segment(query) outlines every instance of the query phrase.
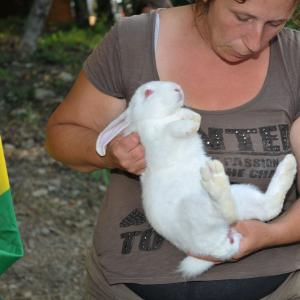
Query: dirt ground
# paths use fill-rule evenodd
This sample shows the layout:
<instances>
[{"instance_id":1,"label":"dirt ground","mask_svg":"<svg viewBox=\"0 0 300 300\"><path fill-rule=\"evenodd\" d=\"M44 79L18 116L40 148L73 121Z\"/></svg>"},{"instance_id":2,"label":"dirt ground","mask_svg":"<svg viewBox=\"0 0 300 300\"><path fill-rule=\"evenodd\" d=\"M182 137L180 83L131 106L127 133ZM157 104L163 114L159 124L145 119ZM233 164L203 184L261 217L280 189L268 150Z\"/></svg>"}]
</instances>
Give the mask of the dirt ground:
<instances>
[{"instance_id":1,"label":"dirt ground","mask_svg":"<svg viewBox=\"0 0 300 300\"><path fill-rule=\"evenodd\" d=\"M24 244L25 256L9 269L0 279L0 296L5 300L21 300L25 299L40 300L76 300L83 299L85 276L85 257L91 244L93 227L95 223L103 193L105 188L97 176L75 172L50 158L44 149L44 128L48 117L61 98L44 90L39 87L35 87L35 95L31 105L26 104L17 106L13 109L1 101L0 106L0 126L6 157L8 169L18 223ZM70 81L70 77L63 73L62 80ZM58 76L62 74L57 69L51 76ZM21 78L27 71L21 70Z\"/></svg>"}]
</instances>

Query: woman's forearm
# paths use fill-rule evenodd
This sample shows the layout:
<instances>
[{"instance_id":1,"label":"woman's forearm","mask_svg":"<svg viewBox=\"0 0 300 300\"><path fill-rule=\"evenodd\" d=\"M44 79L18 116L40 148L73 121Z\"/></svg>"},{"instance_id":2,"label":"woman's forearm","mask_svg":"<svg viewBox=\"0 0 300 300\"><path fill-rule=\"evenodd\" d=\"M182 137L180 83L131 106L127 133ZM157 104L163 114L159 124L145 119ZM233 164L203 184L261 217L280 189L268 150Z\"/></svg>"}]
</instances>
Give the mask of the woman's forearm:
<instances>
[{"instance_id":1,"label":"woman's forearm","mask_svg":"<svg viewBox=\"0 0 300 300\"><path fill-rule=\"evenodd\" d=\"M279 217L277 218L269 224L273 233L271 241L272 246L294 243L300 241L300 199L298 199L289 210Z\"/></svg>"},{"instance_id":2,"label":"woman's forearm","mask_svg":"<svg viewBox=\"0 0 300 300\"><path fill-rule=\"evenodd\" d=\"M72 168L82 172L90 172L98 168L111 167L106 157L100 157L96 152L96 141L98 133L97 133L91 129L73 124L56 124L48 127L46 141L45 145L48 152L54 159L58 160Z\"/></svg>"},{"instance_id":3,"label":"woman's forearm","mask_svg":"<svg viewBox=\"0 0 300 300\"><path fill-rule=\"evenodd\" d=\"M238 260L250 254L259 250L271 247L294 243L300 241L300 202L298 199L291 208L286 213L269 223L254 220L239 221L232 227L242 235L239 252L235 254L233 258Z\"/></svg>"},{"instance_id":4,"label":"woman's forearm","mask_svg":"<svg viewBox=\"0 0 300 300\"><path fill-rule=\"evenodd\" d=\"M99 132L97 132L92 129L77 125L67 123L69 124L53 124L48 126L47 131L46 148L51 156L74 169L83 172L90 172L100 168L117 168L122 169L134 174L141 174L145 167L144 150L136 133L132 133L127 136L116 136L107 146L106 156L100 157L96 151L96 142Z\"/></svg>"}]
</instances>

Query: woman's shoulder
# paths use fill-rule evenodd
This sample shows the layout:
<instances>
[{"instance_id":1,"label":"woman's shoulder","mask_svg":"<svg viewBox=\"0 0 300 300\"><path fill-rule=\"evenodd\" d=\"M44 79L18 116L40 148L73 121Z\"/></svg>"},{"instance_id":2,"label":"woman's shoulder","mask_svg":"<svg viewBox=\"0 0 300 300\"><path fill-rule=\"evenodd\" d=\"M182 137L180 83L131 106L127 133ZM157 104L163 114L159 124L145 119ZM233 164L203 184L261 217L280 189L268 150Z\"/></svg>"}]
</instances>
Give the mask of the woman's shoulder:
<instances>
[{"instance_id":1,"label":"woman's shoulder","mask_svg":"<svg viewBox=\"0 0 300 300\"><path fill-rule=\"evenodd\" d=\"M280 44L282 47L286 47L288 50L289 48L292 50L299 51L300 48L300 31L295 29L287 28L286 26L278 35L278 40ZM299 56L299 52L298 51L298 54Z\"/></svg>"},{"instance_id":2,"label":"woman's shoulder","mask_svg":"<svg viewBox=\"0 0 300 300\"><path fill-rule=\"evenodd\" d=\"M166 22L171 25L182 24L182 19L186 18L188 12L190 13L191 9L191 5L186 5L184 6L174 7L166 9L158 9L158 10L143 14L130 16L126 17L121 17L116 23L113 30L120 36L125 36L130 35L131 37L137 35L135 36L140 36L144 34L153 34L155 27L157 24L157 15L161 21L163 19L168 21Z\"/></svg>"},{"instance_id":3,"label":"woman's shoulder","mask_svg":"<svg viewBox=\"0 0 300 300\"><path fill-rule=\"evenodd\" d=\"M151 13L137 15L122 17L120 17L116 23L115 27L124 32L129 32L127 31L133 30L138 31L145 27L152 27L155 22L155 12L151 12Z\"/></svg>"},{"instance_id":4,"label":"woman's shoulder","mask_svg":"<svg viewBox=\"0 0 300 300\"><path fill-rule=\"evenodd\" d=\"M188 24L192 21L194 22L195 13L193 4L187 4L189 5L178 6L165 9L160 9L156 11L159 15L162 22L162 23L166 23L170 26L176 26L174 27L180 26L184 26L184 24Z\"/></svg>"},{"instance_id":5,"label":"woman's shoulder","mask_svg":"<svg viewBox=\"0 0 300 300\"><path fill-rule=\"evenodd\" d=\"M300 59L300 31L294 29L288 28L284 28L278 35L273 44L273 48L275 53L278 53L276 57L285 62L285 64L290 70L295 69L296 74L298 75L299 73Z\"/></svg>"}]
</instances>

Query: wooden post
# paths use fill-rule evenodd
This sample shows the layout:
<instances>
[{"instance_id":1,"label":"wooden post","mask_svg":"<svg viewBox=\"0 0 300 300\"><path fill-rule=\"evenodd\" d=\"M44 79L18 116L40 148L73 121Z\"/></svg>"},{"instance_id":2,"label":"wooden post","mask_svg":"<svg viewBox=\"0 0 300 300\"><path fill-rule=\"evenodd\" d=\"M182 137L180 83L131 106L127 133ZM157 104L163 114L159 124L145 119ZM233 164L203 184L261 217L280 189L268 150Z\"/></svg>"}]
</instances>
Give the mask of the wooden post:
<instances>
[{"instance_id":1,"label":"wooden post","mask_svg":"<svg viewBox=\"0 0 300 300\"><path fill-rule=\"evenodd\" d=\"M74 21L71 10L70 0L53 0L53 1L47 20L47 22L52 23L52 22L57 23L69 23Z\"/></svg>"}]
</instances>

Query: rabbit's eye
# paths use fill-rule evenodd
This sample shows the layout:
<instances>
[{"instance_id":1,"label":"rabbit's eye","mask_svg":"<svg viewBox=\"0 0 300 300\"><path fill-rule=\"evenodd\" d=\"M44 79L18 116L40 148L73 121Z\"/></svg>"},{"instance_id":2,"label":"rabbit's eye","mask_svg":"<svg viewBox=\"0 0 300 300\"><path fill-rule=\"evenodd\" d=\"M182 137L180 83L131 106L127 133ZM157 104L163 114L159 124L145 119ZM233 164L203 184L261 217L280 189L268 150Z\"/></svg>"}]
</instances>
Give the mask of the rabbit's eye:
<instances>
[{"instance_id":1,"label":"rabbit's eye","mask_svg":"<svg viewBox=\"0 0 300 300\"><path fill-rule=\"evenodd\" d=\"M144 93L144 94L146 98L153 94L154 91L150 89L146 89Z\"/></svg>"}]
</instances>

